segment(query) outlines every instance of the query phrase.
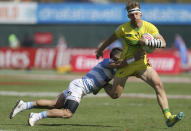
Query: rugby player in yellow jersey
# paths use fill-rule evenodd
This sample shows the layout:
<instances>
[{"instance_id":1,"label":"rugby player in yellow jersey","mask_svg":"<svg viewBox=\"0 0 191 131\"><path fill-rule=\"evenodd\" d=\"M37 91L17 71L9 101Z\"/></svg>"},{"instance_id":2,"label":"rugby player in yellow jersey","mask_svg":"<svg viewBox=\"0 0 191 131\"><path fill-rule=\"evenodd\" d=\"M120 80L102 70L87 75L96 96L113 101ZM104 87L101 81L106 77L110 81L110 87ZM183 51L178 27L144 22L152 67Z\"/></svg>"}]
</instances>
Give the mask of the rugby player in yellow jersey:
<instances>
[{"instance_id":1,"label":"rugby player in yellow jersey","mask_svg":"<svg viewBox=\"0 0 191 131\"><path fill-rule=\"evenodd\" d=\"M123 41L123 51L121 57L122 60L130 58L134 55L135 52L140 51L144 52L144 56L143 58L128 65L119 69L116 73L114 80L113 85L111 86L112 94L110 94L114 99L119 98L124 88L126 81L127 80L129 76L135 76L141 79L151 86L155 91L158 103L162 110L168 127L171 127L180 120L181 120L183 116L183 112L181 112L176 115L172 115L169 109L168 102L165 90L164 91L163 85L158 74L157 73L150 65L147 61L146 57L146 53L144 49L143 50L143 46L146 46L154 48L162 48L166 47L166 43L164 39L156 27L152 24L148 22L141 19L142 15L142 13L140 9L140 5L138 2L134 1L127 1L126 8L130 21L119 26L113 34L100 46L99 45L96 54L97 58L104 55L103 54L103 50L108 46L114 41L118 39L122 39ZM151 34L151 35L155 38L151 40L147 40L142 36L147 33Z\"/></svg>"}]
</instances>

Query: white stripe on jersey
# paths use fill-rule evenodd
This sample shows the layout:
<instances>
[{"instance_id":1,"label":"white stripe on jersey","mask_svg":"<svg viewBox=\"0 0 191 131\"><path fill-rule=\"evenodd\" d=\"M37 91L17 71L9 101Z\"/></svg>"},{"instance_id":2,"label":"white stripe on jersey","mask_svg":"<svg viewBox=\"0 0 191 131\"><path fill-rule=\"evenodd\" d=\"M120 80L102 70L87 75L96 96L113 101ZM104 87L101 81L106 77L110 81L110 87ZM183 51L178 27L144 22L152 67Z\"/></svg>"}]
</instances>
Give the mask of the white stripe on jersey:
<instances>
[{"instance_id":1,"label":"white stripe on jersey","mask_svg":"<svg viewBox=\"0 0 191 131\"><path fill-rule=\"evenodd\" d=\"M106 75L110 78L113 78L114 74L113 76L111 70L110 70L103 68L99 63L97 67L103 70Z\"/></svg>"},{"instance_id":2,"label":"white stripe on jersey","mask_svg":"<svg viewBox=\"0 0 191 131\"><path fill-rule=\"evenodd\" d=\"M101 74L96 71L93 70L88 73L94 76L96 76L96 78L100 85L103 84L104 85L106 83L103 79ZM98 86L95 81L94 84Z\"/></svg>"},{"instance_id":3,"label":"white stripe on jersey","mask_svg":"<svg viewBox=\"0 0 191 131\"><path fill-rule=\"evenodd\" d=\"M94 89L99 88L100 88L107 83L114 77L115 71L115 70L108 67L109 63L113 61L110 59L105 59L99 63L90 71L89 71L83 79L84 79L84 84L87 88L86 89L90 90L86 92L92 92ZM93 85L93 88L91 83L90 85L89 82L87 82L87 79L92 81Z\"/></svg>"}]
</instances>

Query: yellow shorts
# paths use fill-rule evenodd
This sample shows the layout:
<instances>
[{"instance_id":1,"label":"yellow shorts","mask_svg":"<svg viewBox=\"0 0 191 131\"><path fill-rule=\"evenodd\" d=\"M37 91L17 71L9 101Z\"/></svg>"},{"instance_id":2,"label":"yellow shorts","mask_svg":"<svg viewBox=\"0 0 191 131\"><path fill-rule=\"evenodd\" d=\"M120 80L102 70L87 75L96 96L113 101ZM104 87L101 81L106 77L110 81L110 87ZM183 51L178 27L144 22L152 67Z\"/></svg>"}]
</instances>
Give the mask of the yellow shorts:
<instances>
[{"instance_id":1,"label":"yellow shorts","mask_svg":"<svg viewBox=\"0 0 191 131\"><path fill-rule=\"evenodd\" d=\"M122 68L118 69L115 75L115 77L120 78L126 77L128 76L132 76L137 74L141 71L145 70L152 67L151 66L149 63L148 64L146 57L145 59L141 59L130 64Z\"/></svg>"}]
</instances>

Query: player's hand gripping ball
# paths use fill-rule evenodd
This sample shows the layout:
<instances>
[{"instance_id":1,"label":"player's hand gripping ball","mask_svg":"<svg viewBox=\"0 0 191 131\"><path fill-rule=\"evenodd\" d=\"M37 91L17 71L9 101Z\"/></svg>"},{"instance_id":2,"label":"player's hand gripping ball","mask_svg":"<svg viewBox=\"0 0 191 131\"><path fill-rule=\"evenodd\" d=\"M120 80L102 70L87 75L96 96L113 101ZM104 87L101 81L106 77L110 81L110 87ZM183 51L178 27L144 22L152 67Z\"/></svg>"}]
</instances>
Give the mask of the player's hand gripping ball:
<instances>
[{"instance_id":1,"label":"player's hand gripping ball","mask_svg":"<svg viewBox=\"0 0 191 131\"><path fill-rule=\"evenodd\" d=\"M144 47L143 45L143 49L148 53L152 53L155 49L154 47L150 47L145 45ZM151 34L147 33L143 35L144 38L150 40L154 39L154 38Z\"/></svg>"}]
</instances>

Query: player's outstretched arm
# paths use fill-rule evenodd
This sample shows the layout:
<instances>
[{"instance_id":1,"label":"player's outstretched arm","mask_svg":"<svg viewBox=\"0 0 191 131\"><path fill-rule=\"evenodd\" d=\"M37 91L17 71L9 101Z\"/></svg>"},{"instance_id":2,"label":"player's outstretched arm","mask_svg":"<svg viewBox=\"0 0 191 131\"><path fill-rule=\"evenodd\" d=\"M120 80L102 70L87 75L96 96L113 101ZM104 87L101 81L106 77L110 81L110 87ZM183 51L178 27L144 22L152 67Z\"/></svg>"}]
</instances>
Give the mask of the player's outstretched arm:
<instances>
[{"instance_id":1,"label":"player's outstretched arm","mask_svg":"<svg viewBox=\"0 0 191 131\"><path fill-rule=\"evenodd\" d=\"M123 67L123 66L125 63L125 61L123 60L119 60L109 63L108 67L113 69L117 69Z\"/></svg>"},{"instance_id":2,"label":"player's outstretched arm","mask_svg":"<svg viewBox=\"0 0 191 131\"><path fill-rule=\"evenodd\" d=\"M99 45L97 50L96 51L96 57L98 60L100 56L103 57L103 50L116 40L118 39L116 35L114 34L112 34L107 40Z\"/></svg>"}]
</instances>

